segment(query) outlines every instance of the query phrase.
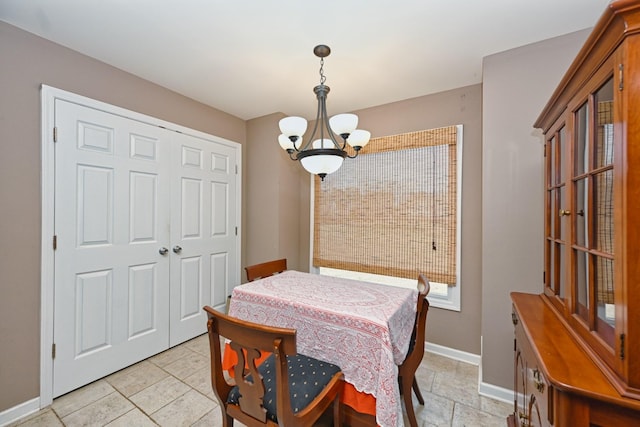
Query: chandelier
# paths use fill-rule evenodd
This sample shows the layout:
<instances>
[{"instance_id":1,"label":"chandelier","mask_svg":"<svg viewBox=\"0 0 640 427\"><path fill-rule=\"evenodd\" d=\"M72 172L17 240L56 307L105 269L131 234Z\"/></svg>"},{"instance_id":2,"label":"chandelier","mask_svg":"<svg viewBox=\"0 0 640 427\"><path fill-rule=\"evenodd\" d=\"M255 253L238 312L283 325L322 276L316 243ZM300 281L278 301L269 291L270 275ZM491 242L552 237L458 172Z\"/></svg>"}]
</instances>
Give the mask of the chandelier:
<instances>
[{"instance_id":1,"label":"chandelier","mask_svg":"<svg viewBox=\"0 0 640 427\"><path fill-rule=\"evenodd\" d=\"M278 139L280 145L289 155L292 160L300 162L306 171L319 176L323 181L325 176L338 170L341 166L345 158L355 158L363 147L370 141L370 131L356 129L358 122L358 117L354 114L338 114L329 119L326 110L326 99L330 88L324 84L326 80L323 69L324 60L331 52L329 47L325 45L319 45L314 48L314 54L320 58L320 84L313 89L318 101L317 113L314 128L308 141L303 145L303 136L307 129L307 120L301 117L292 116L284 118L278 123L282 133ZM353 149L355 154L350 156L345 149L348 143ZM340 136L340 141L336 140L336 135ZM316 133L320 134L316 140Z\"/></svg>"}]
</instances>

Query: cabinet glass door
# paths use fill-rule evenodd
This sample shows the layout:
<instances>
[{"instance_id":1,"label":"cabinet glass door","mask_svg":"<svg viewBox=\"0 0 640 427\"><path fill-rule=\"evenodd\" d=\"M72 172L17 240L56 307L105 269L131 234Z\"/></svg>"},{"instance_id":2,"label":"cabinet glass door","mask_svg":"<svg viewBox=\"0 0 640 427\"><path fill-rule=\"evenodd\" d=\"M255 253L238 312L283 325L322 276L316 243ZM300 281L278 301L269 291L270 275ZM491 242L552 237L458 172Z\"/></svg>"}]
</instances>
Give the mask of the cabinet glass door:
<instances>
[{"instance_id":1,"label":"cabinet glass door","mask_svg":"<svg viewBox=\"0 0 640 427\"><path fill-rule=\"evenodd\" d=\"M614 196L613 179L613 155L614 151L613 124L613 78L610 78L592 94L574 113L573 186L573 206L576 214L571 216L573 220L573 244L575 313L591 331L595 331L610 347L614 346L614 328L615 324L613 259L614 253L614 230L613 207Z\"/></svg>"},{"instance_id":2,"label":"cabinet glass door","mask_svg":"<svg viewBox=\"0 0 640 427\"><path fill-rule=\"evenodd\" d=\"M614 227L613 208L614 198L613 177L614 143L613 120L613 79L611 79L595 93L594 102L596 109L596 125L594 155L594 198L593 203L594 219L594 244L596 252L594 259L595 272L594 276L595 284L594 288L596 303L596 318L595 329L610 345L614 346L614 334L615 320L613 259L614 251Z\"/></svg>"},{"instance_id":3,"label":"cabinet glass door","mask_svg":"<svg viewBox=\"0 0 640 427\"><path fill-rule=\"evenodd\" d=\"M566 129L562 122L556 131L552 133L546 143L547 171L546 179L547 185L546 236L545 259L546 266L545 285L548 294L557 297L556 301L563 305L566 296L565 275L565 259L566 243L569 239L570 224L563 218L570 214L566 183L565 149L566 139Z\"/></svg>"}]
</instances>

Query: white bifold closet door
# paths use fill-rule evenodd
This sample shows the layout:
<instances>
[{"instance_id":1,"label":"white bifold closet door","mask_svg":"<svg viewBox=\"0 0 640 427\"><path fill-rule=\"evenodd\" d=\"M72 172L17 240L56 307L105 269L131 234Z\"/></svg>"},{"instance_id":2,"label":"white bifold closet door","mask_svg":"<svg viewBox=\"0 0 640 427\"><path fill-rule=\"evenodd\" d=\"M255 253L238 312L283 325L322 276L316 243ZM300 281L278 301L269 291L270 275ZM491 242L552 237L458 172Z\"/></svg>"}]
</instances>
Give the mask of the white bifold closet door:
<instances>
[{"instance_id":1,"label":"white bifold closet door","mask_svg":"<svg viewBox=\"0 0 640 427\"><path fill-rule=\"evenodd\" d=\"M204 301L213 306L226 304L227 288L231 265L235 265L230 257L235 255L236 231L230 220L235 217L237 182L235 172L236 150L224 145L201 141L196 138L178 134L172 146L175 171L172 175L171 200L171 214L170 317L170 345L174 346L206 331L206 317L202 309Z\"/></svg>"},{"instance_id":2,"label":"white bifold closet door","mask_svg":"<svg viewBox=\"0 0 640 427\"><path fill-rule=\"evenodd\" d=\"M202 312L203 305L223 306L231 283L235 282L236 250L235 210L237 193L236 150L230 146L172 131L87 106L57 99L55 103L56 142L55 147L55 249L53 396L58 396L205 332L207 319Z\"/></svg>"}]
</instances>

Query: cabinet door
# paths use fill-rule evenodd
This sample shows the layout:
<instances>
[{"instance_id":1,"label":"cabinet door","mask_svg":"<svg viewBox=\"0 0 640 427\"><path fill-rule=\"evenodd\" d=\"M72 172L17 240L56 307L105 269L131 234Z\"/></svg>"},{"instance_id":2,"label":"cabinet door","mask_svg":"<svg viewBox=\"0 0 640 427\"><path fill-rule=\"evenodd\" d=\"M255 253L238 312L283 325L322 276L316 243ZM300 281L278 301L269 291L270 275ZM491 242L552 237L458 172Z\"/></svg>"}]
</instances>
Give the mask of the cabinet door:
<instances>
[{"instance_id":1,"label":"cabinet door","mask_svg":"<svg viewBox=\"0 0 640 427\"><path fill-rule=\"evenodd\" d=\"M613 347L613 328L615 327L613 257L614 234L613 213L614 190L613 185L613 148L614 144L613 131L613 77L609 77L575 112L575 125L576 129L573 185L576 214L572 218L576 231L574 235L575 289L576 302L574 306L574 312L609 345Z\"/></svg>"},{"instance_id":2,"label":"cabinet door","mask_svg":"<svg viewBox=\"0 0 640 427\"><path fill-rule=\"evenodd\" d=\"M529 405L528 410L529 418L529 422L528 427L542 427L547 425L543 423L543 418L541 415L540 403L536 396L532 394L529 399Z\"/></svg>"},{"instance_id":3,"label":"cabinet door","mask_svg":"<svg viewBox=\"0 0 640 427\"><path fill-rule=\"evenodd\" d=\"M552 390L541 371L535 359L529 359L527 374L527 390L529 394L528 403L528 415L531 426L548 426L552 425L554 416L553 411L554 410L551 397L552 395Z\"/></svg>"},{"instance_id":4,"label":"cabinet door","mask_svg":"<svg viewBox=\"0 0 640 427\"><path fill-rule=\"evenodd\" d=\"M572 148L567 152L572 154L570 183L571 213L564 220L571 229L571 252L568 256L572 299L570 310L572 324L584 338L612 368L617 369L615 356L616 294L621 293L615 280L614 241L614 217L621 195L614 183L614 175L619 159L614 158L615 146L621 142L614 140L615 106L618 91L613 60L609 62L598 72L574 103L569 106L573 128Z\"/></svg>"},{"instance_id":5,"label":"cabinet door","mask_svg":"<svg viewBox=\"0 0 640 427\"><path fill-rule=\"evenodd\" d=\"M526 389L526 370L525 361L516 339L515 348L515 357L514 361L515 365L514 376L514 407L515 415L518 425L522 425L527 416Z\"/></svg>"},{"instance_id":6,"label":"cabinet door","mask_svg":"<svg viewBox=\"0 0 640 427\"><path fill-rule=\"evenodd\" d=\"M551 393L549 385L538 367L531 345L528 340L514 313L513 316L515 325L514 358L514 418L518 426L523 427L551 426L553 418L553 406L550 399Z\"/></svg>"},{"instance_id":7,"label":"cabinet door","mask_svg":"<svg viewBox=\"0 0 640 427\"><path fill-rule=\"evenodd\" d=\"M559 309L564 310L565 300L567 294L566 283L566 263L567 243L570 230L569 225L562 219L570 214L570 208L567 196L567 164L568 159L566 155L567 139L567 128L564 115L548 133L545 146L546 166L546 182L545 249L545 292Z\"/></svg>"}]
</instances>

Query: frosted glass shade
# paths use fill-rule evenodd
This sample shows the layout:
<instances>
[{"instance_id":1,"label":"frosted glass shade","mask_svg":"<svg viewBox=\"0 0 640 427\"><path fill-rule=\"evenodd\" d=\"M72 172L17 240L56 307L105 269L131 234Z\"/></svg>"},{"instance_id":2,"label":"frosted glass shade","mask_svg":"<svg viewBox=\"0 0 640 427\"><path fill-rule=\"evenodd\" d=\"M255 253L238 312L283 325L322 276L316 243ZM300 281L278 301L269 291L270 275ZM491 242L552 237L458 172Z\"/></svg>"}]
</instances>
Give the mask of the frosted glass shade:
<instances>
[{"instance_id":1,"label":"frosted glass shade","mask_svg":"<svg viewBox=\"0 0 640 427\"><path fill-rule=\"evenodd\" d=\"M319 175L324 174L330 174L338 170L342 165L344 158L338 155L312 155L300 159L300 161L305 170L313 174Z\"/></svg>"},{"instance_id":2,"label":"frosted glass shade","mask_svg":"<svg viewBox=\"0 0 640 427\"><path fill-rule=\"evenodd\" d=\"M363 147L367 145L370 139L371 135L369 131L357 129L351 133L347 139L348 144L353 147Z\"/></svg>"},{"instance_id":3,"label":"frosted glass shade","mask_svg":"<svg viewBox=\"0 0 640 427\"><path fill-rule=\"evenodd\" d=\"M283 134L288 137L291 136L296 136L301 137L306 132L307 126L307 120L301 117L292 116L284 118L279 121L279 127L282 133Z\"/></svg>"},{"instance_id":4,"label":"frosted glass shade","mask_svg":"<svg viewBox=\"0 0 640 427\"><path fill-rule=\"evenodd\" d=\"M329 121L330 126L333 132L339 135L344 134L349 134L353 132L356 128L358 123L358 119L357 115L353 114L339 114L330 118Z\"/></svg>"},{"instance_id":5,"label":"frosted glass shade","mask_svg":"<svg viewBox=\"0 0 640 427\"><path fill-rule=\"evenodd\" d=\"M318 139L314 141L312 145L313 149L318 149L322 148L327 149L331 149L336 148L336 147L332 140L327 138L323 139Z\"/></svg>"},{"instance_id":6,"label":"frosted glass shade","mask_svg":"<svg viewBox=\"0 0 640 427\"><path fill-rule=\"evenodd\" d=\"M282 134L280 134L278 138L279 145L280 145L284 150L295 149L294 144L286 135Z\"/></svg>"}]
</instances>

